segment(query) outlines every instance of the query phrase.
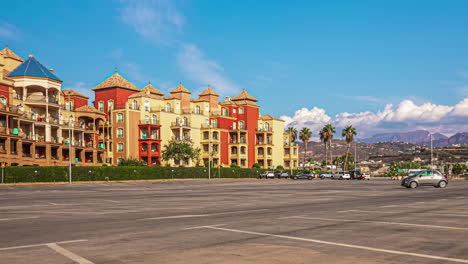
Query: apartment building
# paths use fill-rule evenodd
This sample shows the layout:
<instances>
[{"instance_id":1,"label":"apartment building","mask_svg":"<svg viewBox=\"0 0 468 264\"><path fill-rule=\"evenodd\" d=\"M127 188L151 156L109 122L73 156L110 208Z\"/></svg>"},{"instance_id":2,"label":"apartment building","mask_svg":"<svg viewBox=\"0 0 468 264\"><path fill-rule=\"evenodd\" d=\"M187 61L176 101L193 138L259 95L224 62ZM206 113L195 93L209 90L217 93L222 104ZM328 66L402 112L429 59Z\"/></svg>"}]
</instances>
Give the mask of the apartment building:
<instances>
[{"instance_id":1,"label":"apartment building","mask_svg":"<svg viewBox=\"0 0 468 264\"><path fill-rule=\"evenodd\" d=\"M105 150L98 145L99 132L98 127L106 121L105 115L87 104L87 97L73 91L62 91L62 81L54 72L43 65L31 54L25 61L7 46L0 53L0 161L7 165L18 165L65 166L71 163L80 166L86 166L101 165L105 158Z\"/></svg>"},{"instance_id":2,"label":"apartment building","mask_svg":"<svg viewBox=\"0 0 468 264\"><path fill-rule=\"evenodd\" d=\"M292 152L285 161L283 136L284 130L284 121L269 115L260 115L258 100L244 90L233 98L227 97L223 101L219 101L219 95L209 86L194 99L190 90L185 87L181 83L166 96L150 83L140 89L122 76L117 69L112 75L91 89L95 92L94 106L100 111L105 113L108 119L107 126L110 130L102 132L108 139L104 144L107 154L107 163L114 165L118 164L119 159L132 158L146 161L149 166L161 165L182 166L190 166L205 165L210 163L214 166L228 166L235 164L241 167L250 168L256 163L265 168L270 168L274 166L297 165L298 152ZM172 140L191 140L195 147L201 148L201 157L200 161L182 160L170 161L166 163L161 160L161 149Z\"/></svg>"}]
</instances>

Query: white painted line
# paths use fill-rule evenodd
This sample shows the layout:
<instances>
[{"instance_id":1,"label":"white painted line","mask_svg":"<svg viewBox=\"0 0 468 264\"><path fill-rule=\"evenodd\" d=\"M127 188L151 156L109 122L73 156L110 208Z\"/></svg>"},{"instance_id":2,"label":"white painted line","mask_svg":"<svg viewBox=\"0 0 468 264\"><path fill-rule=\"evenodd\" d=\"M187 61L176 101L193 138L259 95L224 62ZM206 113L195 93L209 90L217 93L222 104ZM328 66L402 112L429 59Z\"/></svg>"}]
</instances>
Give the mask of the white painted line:
<instances>
[{"instance_id":1,"label":"white painted line","mask_svg":"<svg viewBox=\"0 0 468 264\"><path fill-rule=\"evenodd\" d=\"M399 206L397 205L388 205L384 206L379 206L382 208L395 207Z\"/></svg>"},{"instance_id":2,"label":"white painted line","mask_svg":"<svg viewBox=\"0 0 468 264\"><path fill-rule=\"evenodd\" d=\"M365 223L384 224L395 225L414 226L418 227L435 228L445 229L462 230L468 230L468 228L460 227L441 226L435 225L414 224L410 223L392 222L381 221L363 220L345 219L323 218L307 217L301 216L297 216L295 217L290 217L288 218L307 219L315 220L336 221L344 222Z\"/></svg>"},{"instance_id":3,"label":"white painted line","mask_svg":"<svg viewBox=\"0 0 468 264\"><path fill-rule=\"evenodd\" d=\"M217 225L201 226L192 227L188 228L184 228L183 230L199 229L203 228L212 227L223 226L227 224L217 224Z\"/></svg>"},{"instance_id":4,"label":"white painted line","mask_svg":"<svg viewBox=\"0 0 468 264\"><path fill-rule=\"evenodd\" d=\"M109 200L103 200L106 202L117 203L121 203L119 201Z\"/></svg>"},{"instance_id":5,"label":"white painted line","mask_svg":"<svg viewBox=\"0 0 468 264\"><path fill-rule=\"evenodd\" d=\"M159 217L150 218L138 219L141 220L156 220L167 219L184 218L203 217L205 217L219 215L231 214L249 212L261 211L270 210L268 209L255 209L253 210L244 210L240 211L224 212L218 213L204 214L184 215L169 216Z\"/></svg>"},{"instance_id":6,"label":"white painted line","mask_svg":"<svg viewBox=\"0 0 468 264\"><path fill-rule=\"evenodd\" d=\"M0 251L11 250L16 249L29 248L33 247L44 246L48 244L63 244L70 243L85 242L89 240L71 240L69 241L62 241L50 243L32 244L33 245L18 246L12 247L0 248Z\"/></svg>"},{"instance_id":7,"label":"white painted line","mask_svg":"<svg viewBox=\"0 0 468 264\"><path fill-rule=\"evenodd\" d=\"M26 217L10 218L1 218L0 221L7 221L16 220L31 219L36 219L41 217L37 216L33 216L31 217Z\"/></svg>"},{"instance_id":8,"label":"white painted line","mask_svg":"<svg viewBox=\"0 0 468 264\"><path fill-rule=\"evenodd\" d=\"M47 245L47 246L55 251L60 254L80 264L94 264L94 263L62 247L61 247L55 243L50 243L45 245Z\"/></svg>"},{"instance_id":9,"label":"white painted line","mask_svg":"<svg viewBox=\"0 0 468 264\"><path fill-rule=\"evenodd\" d=\"M462 214L444 213L440 213L422 212L404 212L405 213L412 214L416 214L416 213L432 215L449 216L464 217L468 217L468 214ZM391 212L387 211L385 212L369 210L348 210L346 211L339 211L340 213L347 212L358 212L375 213L386 214L390 214L397 213L395 214L402 213L402 212Z\"/></svg>"},{"instance_id":10,"label":"white painted line","mask_svg":"<svg viewBox=\"0 0 468 264\"><path fill-rule=\"evenodd\" d=\"M392 250L376 248L356 245L333 242L320 240L295 237L289 236L264 233L255 232L224 228L208 226L204 228L225 231L255 235L259 236L272 237L294 240L323 244L344 247L353 248L372 251L392 254L412 256L424 258L440 260L456 262L463 263L468 263L468 259L461 259L445 257L423 254Z\"/></svg>"}]
</instances>

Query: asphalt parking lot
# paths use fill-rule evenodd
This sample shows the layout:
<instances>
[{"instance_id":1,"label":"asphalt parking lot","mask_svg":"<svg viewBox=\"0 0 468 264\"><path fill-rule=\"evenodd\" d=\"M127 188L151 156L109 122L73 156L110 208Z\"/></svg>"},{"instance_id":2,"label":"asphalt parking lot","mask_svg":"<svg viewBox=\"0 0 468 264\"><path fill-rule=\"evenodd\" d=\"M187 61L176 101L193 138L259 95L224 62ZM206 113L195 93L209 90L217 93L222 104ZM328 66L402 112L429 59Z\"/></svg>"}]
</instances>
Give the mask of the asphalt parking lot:
<instances>
[{"instance_id":1,"label":"asphalt parking lot","mask_svg":"<svg viewBox=\"0 0 468 264\"><path fill-rule=\"evenodd\" d=\"M397 181L375 179L368 181L294 180L208 180L144 183L0 187L0 263L218 263L468 263L468 181L451 181L446 189L425 187L412 190L401 187Z\"/></svg>"}]
</instances>

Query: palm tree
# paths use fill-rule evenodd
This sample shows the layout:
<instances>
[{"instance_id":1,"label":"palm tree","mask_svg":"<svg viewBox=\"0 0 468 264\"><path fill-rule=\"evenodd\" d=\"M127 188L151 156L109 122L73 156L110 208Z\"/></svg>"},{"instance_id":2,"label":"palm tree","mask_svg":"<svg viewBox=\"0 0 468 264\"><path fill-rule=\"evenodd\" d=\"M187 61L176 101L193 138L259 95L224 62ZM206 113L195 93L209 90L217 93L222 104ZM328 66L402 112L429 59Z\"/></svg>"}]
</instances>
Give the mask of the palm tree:
<instances>
[{"instance_id":1,"label":"palm tree","mask_svg":"<svg viewBox=\"0 0 468 264\"><path fill-rule=\"evenodd\" d=\"M355 137L357 135L356 128L351 125L348 126L342 130L342 137L346 137L345 138L347 145L346 156L343 168L346 170L348 169L348 162L350 146L354 139L354 135Z\"/></svg>"},{"instance_id":2,"label":"palm tree","mask_svg":"<svg viewBox=\"0 0 468 264\"><path fill-rule=\"evenodd\" d=\"M328 150L328 135L325 130L325 127L319 132L320 140L324 142L325 150L325 164L328 164L327 154Z\"/></svg>"},{"instance_id":3,"label":"palm tree","mask_svg":"<svg viewBox=\"0 0 468 264\"><path fill-rule=\"evenodd\" d=\"M286 133L288 133L290 138L290 142L288 143L291 143L295 141L297 137L298 132L296 128L291 126L287 128Z\"/></svg>"},{"instance_id":4,"label":"palm tree","mask_svg":"<svg viewBox=\"0 0 468 264\"><path fill-rule=\"evenodd\" d=\"M334 135L332 134L336 133L335 128L332 124L327 124L323 129L327 136L329 147L329 153L330 165L332 162L332 150L331 146L333 137Z\"/></svg>"},{"instance_id":5,"label":"palm tree","mask_svg":"<svg viewBox=\"0 0 468 264\"><path fill-rule=\"evenodd\" d=\"M303 164L305 165L305 160L307 153L308 142L310 138L312 135L312 133L308 128L304 127L300 132L299 137L304 143L305 149L304 160Z\"/></svg>"}]
</instances>

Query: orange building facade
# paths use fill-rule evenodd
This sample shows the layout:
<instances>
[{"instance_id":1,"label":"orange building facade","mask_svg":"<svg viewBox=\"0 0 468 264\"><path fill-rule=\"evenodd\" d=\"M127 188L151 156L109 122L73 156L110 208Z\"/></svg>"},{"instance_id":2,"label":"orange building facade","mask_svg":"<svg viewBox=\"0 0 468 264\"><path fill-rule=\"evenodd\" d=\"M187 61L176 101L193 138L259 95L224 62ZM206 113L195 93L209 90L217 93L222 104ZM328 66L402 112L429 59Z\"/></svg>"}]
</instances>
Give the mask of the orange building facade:
<instances>
[{"instance_id":1,"label":"orange building facade","mask_svg":"<svg viewBox=\"0 0 468 264\"><path fill-rule=\"evenodd\" d=\"M62 90L62 83L53 70L48 70L32 56L25 61L7 47L0 52L0 161L9 165L68 165L70 161L76 165L118 165L119 160L132 158L145 161L148 166L164 165L175 166L193 166L211 164L215 167L227 167L233 164L250 169L256 162L263 168L274 168L282 165L285 169L298 167L298 148L284 132L284 121L269 115L261 115L257 99L244 90L234 97L225 97L223 102L219 100L219 95L209 86L194 99L187 88L180 84L166 95L150 83L140 89L122 76L117 70L109 77L91 89L94 93L94 107L87 104L89 98L73 90ZM199 160L178 160L162 161L161 156L162 149L172 140L190 140L194 146L202 150Z\"/></svg>"}]
</instances>

